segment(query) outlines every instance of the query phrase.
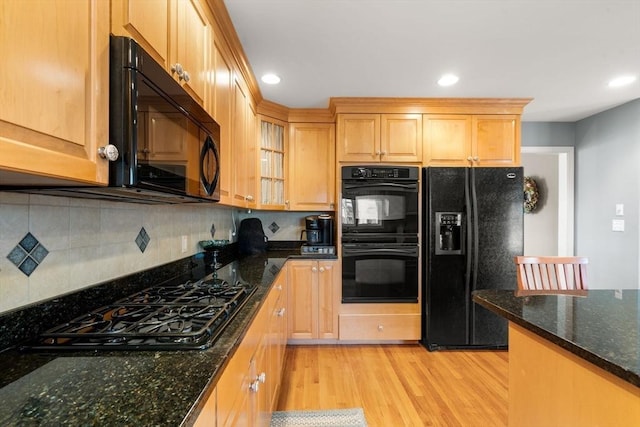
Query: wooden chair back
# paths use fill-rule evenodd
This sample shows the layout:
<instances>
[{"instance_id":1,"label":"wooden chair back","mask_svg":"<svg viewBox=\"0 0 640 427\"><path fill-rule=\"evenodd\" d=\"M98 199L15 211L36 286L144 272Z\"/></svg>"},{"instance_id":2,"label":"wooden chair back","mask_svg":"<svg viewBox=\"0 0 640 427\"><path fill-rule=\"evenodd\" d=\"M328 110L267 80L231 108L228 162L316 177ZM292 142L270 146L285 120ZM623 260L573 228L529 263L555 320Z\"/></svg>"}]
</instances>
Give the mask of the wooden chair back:
<instances>
[{"instance_id":1,"label":"wooden chair back","mask_svg":"<svg viewBox=\"0 0 640 427\"><path fill-rule=\"evenodd\" d=\"M547 256L538 257L528 256L516 256L517 274L518 295L545 294L563 294L586 295L587 287L587 271L588 257L569 257Z\"/></svg>"}]
</instances>

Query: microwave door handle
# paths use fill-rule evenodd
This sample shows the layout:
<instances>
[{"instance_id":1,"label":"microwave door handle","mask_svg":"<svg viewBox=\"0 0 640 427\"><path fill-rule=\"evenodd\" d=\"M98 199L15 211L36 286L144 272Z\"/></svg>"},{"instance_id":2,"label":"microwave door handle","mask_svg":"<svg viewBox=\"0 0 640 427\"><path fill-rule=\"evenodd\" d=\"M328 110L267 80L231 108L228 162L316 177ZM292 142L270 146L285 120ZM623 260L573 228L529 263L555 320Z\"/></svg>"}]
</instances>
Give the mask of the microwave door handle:
<instances>
[{"instance_id":1,"label":"microwave door handle","mask_svg":"<svg viewBox=\"0 0 640 427\"><path fill-rule=\"evenodd\" d=\"M207 136L202 148L200 158L200 178L207 195L211 196L215 190L219 179L220 169L219 154L216 146L211 137ZM216 172L211 182L209 182L205 172L205 162L208 158L207 154L211 151L215 160Z\"/></svg>"}]
</instances>

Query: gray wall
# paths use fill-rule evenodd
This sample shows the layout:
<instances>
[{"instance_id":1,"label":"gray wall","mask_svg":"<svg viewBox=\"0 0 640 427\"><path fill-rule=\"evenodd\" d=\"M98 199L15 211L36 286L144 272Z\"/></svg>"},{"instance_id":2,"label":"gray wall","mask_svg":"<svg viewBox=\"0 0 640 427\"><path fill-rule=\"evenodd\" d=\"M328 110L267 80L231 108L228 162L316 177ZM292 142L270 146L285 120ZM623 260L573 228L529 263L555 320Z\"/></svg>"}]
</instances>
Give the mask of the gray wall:
<instances>
[{"instance_id":1,"label":"gray wall","mask_svg":"<svg viewBox=\"0 0 640 427\"><path fill-rule=\"evenodd\" d=\"M640 99L639 99L579 121L575 124L576 182L575 200L576 214L576 254L588 256L590 260L589 271L589 286L593 288L638 288L639 236L638 230L640 183ZM625 220L625 232L612 232L613 219ZM616 216L615 204L624 204L624 216Z\"/></svg>"},{"instance_id":2,"label":"gray wall","mask_svg":"<svg viewBox=\"0 0 640 427\"><path fill-rule=\"evenodd\" d=\"M524 255L536 256L543 255L558 255L558 239L559 227L558 220L559 198L558 189L559 171L557 155L541 153L522 153L521 158L525 176L533 178L537 184L540 196L536 209L524 215Z\"/></svg>"},{"instance_id":3,"label":"gray wall","mask_svg":"<svg viewBox=\"0 0 640 427\"><path fill-rule=\"evenodd\" d=\"M574 146L575 142L575 124L566 122L523 122L521 126L521 144L524 146Z\"/></svg>"}]
</instances>

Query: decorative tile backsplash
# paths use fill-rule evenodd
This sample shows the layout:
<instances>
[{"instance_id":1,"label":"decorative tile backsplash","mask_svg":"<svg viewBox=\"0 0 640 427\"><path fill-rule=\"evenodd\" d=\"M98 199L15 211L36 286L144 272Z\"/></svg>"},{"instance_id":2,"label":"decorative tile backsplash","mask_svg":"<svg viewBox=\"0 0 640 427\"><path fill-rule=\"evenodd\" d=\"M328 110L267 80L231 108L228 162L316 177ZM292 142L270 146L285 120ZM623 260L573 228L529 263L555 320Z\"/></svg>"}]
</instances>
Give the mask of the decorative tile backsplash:
<instances>
[{"instance_id":1,"label":"decorative tile backsplash","mask_svg":"<svg viewBox=\"0 0 640 427\"><path fill-rule=\"evenodd\" d=\"M29 232L24 237L12 250L7 257L17 268L29 277L49 253L47 249Z\"/></svg>"},{"instance_id":2,"label":"decorative tile backsplash","mask_svg":"<svg viewBox=\"0 0 640 427\"><path fill-rule=\"evenodd\" d=\"M148 244L149 244L150 238L146 231L144 227L142 227L139 232L135 240L136 243L141 252L145 253L144 252Z\"/></svg>"},{"instance_id":3,"label":"decorative tile backsplash","mask_svg":"<svg viewBox=\"0 0 640 427\"><path fill-rule=\"evenodd\" d=\"M236 225L245 217L259 217L270 240L298 240L305 225L304 219L310 212L284 212L259 211L247 212L215 204L143 205L20 193L0 192L0 313L174 261L182 259L201 251L198 241L211 239L214 229L217 238L224 239L237 229ZM182 253L182 236L187 236L187 251Z\"/></svg>"},{"instance_id":4,"label":"decorative tile backsplash","mask_svg":"<svg viewBox=\"0 0 640 427\"><path fill-rule=\"evenodd\" d=\"M232 228L232 208L211 204L159 205L144 205L7 192L0 192L0 313L36 302L181 259L201 251L197 241L209 239L213 221L221 236L227 236ZM187 236L187 251L182 253L182 236Z\"/></svg>"}]
</instances>

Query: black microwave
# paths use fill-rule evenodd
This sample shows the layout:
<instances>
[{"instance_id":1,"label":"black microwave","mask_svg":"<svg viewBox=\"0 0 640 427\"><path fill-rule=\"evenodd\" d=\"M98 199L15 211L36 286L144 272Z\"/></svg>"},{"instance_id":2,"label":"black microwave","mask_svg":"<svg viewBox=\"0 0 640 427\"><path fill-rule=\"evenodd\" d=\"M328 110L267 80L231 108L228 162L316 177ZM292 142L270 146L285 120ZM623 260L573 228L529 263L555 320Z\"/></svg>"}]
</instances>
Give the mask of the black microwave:
<instances>
[{"instance_id":1,"label":"black microwave","mask_svg":"<svg viewBox=\"0 0 640 427\"><path fill-rule=\"evenodd\" d=\"M130 38L111 35L110 50L110 84L109 121L110 143L116 147L120 154L116 161L110 162L109 187L123 197L134 197L152 202L171 203L219 200L220 153L219 148L220 128L213 118L188 94L176 80L137 43Z\"/></svg>"}]
</instances>

